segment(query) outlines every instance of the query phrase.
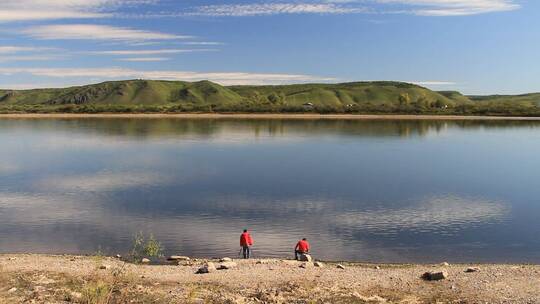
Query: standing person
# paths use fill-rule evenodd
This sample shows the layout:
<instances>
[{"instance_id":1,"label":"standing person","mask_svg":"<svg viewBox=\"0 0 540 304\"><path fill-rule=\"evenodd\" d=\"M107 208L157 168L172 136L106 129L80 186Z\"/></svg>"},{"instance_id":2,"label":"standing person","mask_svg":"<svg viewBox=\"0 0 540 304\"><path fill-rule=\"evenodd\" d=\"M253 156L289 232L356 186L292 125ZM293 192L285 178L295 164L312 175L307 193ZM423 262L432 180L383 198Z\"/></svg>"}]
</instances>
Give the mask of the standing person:
<instances>
[{"instance_id":1,"label":"standing person","mask_svg":"<svg viewBox=\"0 0 540 304\"><path fill-rule=\"evenodd\" d=\"M310 249L310 246L306 238L304 238L298 242L295 247L295 260L298 260L300 254L308 254Z\"/></svg>"},{"instance_id":2,"label":"standing person","mask_svg":"<svg viewBox=\"0 0 540 304\"><path fill-rule=\"evenodd\" d=\"M240 245L242 248L243 258L245 259L249 259L250 257L250 246L254 245L253 244L253 242L252 238L247 229L244 229L243 232L240 237Z\"/></svg>"}]
</instances>

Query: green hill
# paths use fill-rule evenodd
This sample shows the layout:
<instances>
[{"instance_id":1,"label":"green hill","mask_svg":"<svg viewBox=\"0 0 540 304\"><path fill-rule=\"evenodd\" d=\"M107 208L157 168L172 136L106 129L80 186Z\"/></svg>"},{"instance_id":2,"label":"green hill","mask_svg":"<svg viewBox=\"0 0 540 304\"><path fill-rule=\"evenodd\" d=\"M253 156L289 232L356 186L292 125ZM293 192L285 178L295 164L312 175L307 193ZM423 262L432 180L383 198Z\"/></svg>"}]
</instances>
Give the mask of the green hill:
<instances>
[{"instance_id":1,"label":"green hill","mask_svg":"<svg viewBox=\"0 0 540 304\"><path fill-rule=\"evenodd\" d=\"M203 112L308 112L331 113L403 113L454 114L535 115L540 99L540 94L531 94L516 96L465 96L458 92L452 91L436 92L420 86L408 83L384 81L372 82L358 82L335 84L305 84L262 86L224 86L208 81L190 82L142 80L129 80L125 81L114 81L84 86L54 89L14 90L0 90L0 112Z\"/></svg>"},{"instance_id":2,"label":"green hill","mask_svg":"<svg viewBox=\"0 0 540 304\"><path fill-rule=\"evenodd\" d=\"M485 102L503 102L522 103L526 103L532 105L540 105L540 93L530 93L532 94L512 95L498 95L476 96L469 96L470 99L474 101Z\"/></svg>"},{"instance_id":3,"label":"green hill","mask_svg":"<svg viewBox=\"0 0 540 304\"><path fill-rule=\"evenodd\" d=\"M464 103L464 104L472 102L470 101L472 100L468 97L459 92L455 91L438 91L438 93L456 102L457 103Z\"/></svg>"},{"instance_id":4,"label":"green hill","mask_svg":"<svg viewBox=\"0 0 540 304\"><path fill-rule=\"evenodd\" d=\"M429 104L435 103L439 100L445 103L450 103L453 101L438 93L416 85L406 83L394 82L356 82L352 83L332 84L304 84L273 86L233 86L228 88L251 100L258 100L262 102L281 102L291 106L301 106L306 103L312 103L316 106L338 107L343 106L351 106L360 105L364 103L370 103L374 105L395 105L399 104L401 95L405 99L402 103L413 103L419 100L424 100Z\"/></svg>"},{"instance_id":5,"label":"green hill","mask_svg":"<svg viewBox=\"0 0 540 304\"><path fill-rule=\"evenodd\" d=\"M223 87L208 81L190 83L186 82L160 81L131 80L125 81L104 82L99 84L59 89L41 89L21 91L10 91L0 90L0 103L6 104L61 105L71 104L76 105L103 104L130 105L146 105L151 104L155 105L178 102L200 103L215 102L227 103L240 101L241 97Z\"/></svg>"}]
</instances>

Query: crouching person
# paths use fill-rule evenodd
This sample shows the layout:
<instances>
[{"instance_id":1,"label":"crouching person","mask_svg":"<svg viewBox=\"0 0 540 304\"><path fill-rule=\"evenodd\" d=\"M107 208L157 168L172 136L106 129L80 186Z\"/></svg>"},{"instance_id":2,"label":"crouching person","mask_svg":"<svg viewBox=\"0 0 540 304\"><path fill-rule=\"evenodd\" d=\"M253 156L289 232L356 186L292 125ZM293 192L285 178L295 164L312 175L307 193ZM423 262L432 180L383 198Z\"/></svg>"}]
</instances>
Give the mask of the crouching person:
<instances>
[{"instance_id":1,"label":"crouching person","mask_svg":"<svg viewBox=\"0 0 540 304\"><path fill-rule=\"evenodd\" d=\"M298 260L299 260L300 255L305 254L309 254L310 246L306 238L304 238L298 242L295 247L295 259Z\"/></svg>"}]
</instances>

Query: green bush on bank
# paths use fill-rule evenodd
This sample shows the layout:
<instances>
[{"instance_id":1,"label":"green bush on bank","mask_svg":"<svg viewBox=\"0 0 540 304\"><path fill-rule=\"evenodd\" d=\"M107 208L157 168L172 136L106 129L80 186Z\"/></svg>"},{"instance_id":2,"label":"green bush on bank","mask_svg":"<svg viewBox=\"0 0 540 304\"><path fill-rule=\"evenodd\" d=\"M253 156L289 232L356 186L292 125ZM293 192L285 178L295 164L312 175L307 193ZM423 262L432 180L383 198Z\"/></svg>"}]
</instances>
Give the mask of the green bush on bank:
<instances>
[{"instance_id":1,"label":"green bush on bank","mask_svg":"<svg viewBox=\"0 0 540 304\"><path fill-rule=\"evenodd\" d=\"M368 102L361 104L356 104L348 106L336 105L315 105L310 108L296 105L278 104L269 103L265 104L244 103L227 105L195 104L133 105L92 104L80 105L0 105L0 114L18 114L63 113L86 114L113 113L307 113L330 114L401 114L416 115L420 114L429 115L467 115L490 116L540 116L540 109L537 105L507 102L479 102L457 105L445 108L419 103L396 103L374 104Z\"/></svg>"},{"instance_id":2,"label":"green bush on bank","mask_svg":"<svg viewBox=\"0 0 540 304\"><path fill-rule=\"evenodd\" d=\"M130 258L135 262L137 262L144 258L160 257L163 256L163 248L160 242L156 240L152 234L147 237L142 233L144 232L139 232L134 236L132 248L130 254Z\"/></svg>"}]
</instances>

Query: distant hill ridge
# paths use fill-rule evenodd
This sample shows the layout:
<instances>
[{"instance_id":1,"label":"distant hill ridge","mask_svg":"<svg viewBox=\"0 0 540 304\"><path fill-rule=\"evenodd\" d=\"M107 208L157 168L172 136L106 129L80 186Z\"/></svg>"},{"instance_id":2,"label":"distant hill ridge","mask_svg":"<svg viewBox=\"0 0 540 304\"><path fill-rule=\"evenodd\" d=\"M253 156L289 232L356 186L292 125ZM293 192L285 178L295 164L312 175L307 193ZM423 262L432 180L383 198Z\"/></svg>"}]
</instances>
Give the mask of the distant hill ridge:
<instances>
[{"instance_id":1,"label":"distant hill ridge","mask_svg":"<svg viewBox=\"0 0 540 304\"><path fill-rule=\"evenodd\" d=\"M89 85L56 89L0 90L0 109L8 109L26 111L33 108L43 111L70 111L79 109L81 111L103 111L107 109L146 111L198 111L293 112L312 111L321 112L414 112L439 111L471 107L494 102L501 105L510 103L514 106L528 108L537 107L540 102L540 93L515 96L466 96L456 91L445 91L437 92L414 84L388 81L358 82L331 84L313 84L224 86L208 81L191 82L151 80L126 80L124 81L112 81Z\"/></svg>"},{"instance_id":2,"label":"distant hill ridge","mask_svg":"<svg viewBox=\"0 0 540 304\"><path fill-rule=\"evenodd\" d=\"M6 103L41 104L89 104L93 103L136 104L160 104L180 102L217 104L247 102L269 102L273 103L282 102L294 105L302 105L306 103L335 105L340 104L344 105L365 102L377 103L398 100L400 94L408 94L412 101L422 97L434 102L437 98L449 102L449 98L425 88L411 84L398 82L358 82L335 84L304 84L265 86L224 86L208 81L189 82L145 80L127 80L106 82L90 85L57 89L39 89L16 91L0 91L0 101Z\"/></svg>"}]
</instances>

